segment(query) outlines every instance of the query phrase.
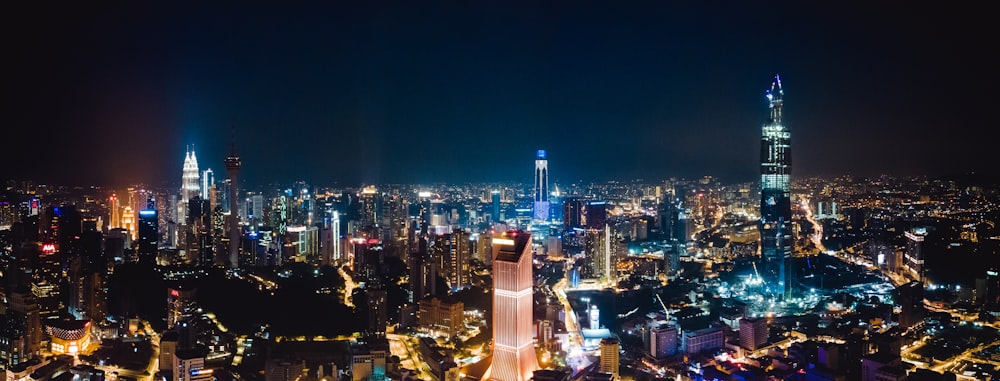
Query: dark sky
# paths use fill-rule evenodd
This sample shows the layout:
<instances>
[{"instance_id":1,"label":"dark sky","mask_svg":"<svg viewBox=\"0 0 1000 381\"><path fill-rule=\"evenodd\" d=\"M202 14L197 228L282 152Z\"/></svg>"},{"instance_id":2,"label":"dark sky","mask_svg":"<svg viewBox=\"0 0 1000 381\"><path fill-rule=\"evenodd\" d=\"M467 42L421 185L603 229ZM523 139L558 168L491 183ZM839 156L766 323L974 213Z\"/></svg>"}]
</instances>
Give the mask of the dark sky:
<instances>
[{"instance_id":1,"label":"dark sky","mask_svg":"<svg viewBox=\"0 0 1000 381\"><path fill-rule=\"evenodd\" d=\"M986 9L926 7L913 2L765 2L718 6L689 2L328 1L291 5L275 2L196 2L158 7L141 0L111 6L49 7L3 11L4 101L0 177L80 184L179 183L185 145L195 144L201 168L212 167L220 178L233 124L247 182L304 180L321 183L530 180L534 150L547 148L554 181L713 176L732 181L752 180L757 172L760 128L768 115L764 94L776 72L781 74L785 90L785 122L793 133L794 175L942 175L972 170L999 173L994 140L985 135L997 127L998 64L994 22Z\"/></svg>"}]
</instances>

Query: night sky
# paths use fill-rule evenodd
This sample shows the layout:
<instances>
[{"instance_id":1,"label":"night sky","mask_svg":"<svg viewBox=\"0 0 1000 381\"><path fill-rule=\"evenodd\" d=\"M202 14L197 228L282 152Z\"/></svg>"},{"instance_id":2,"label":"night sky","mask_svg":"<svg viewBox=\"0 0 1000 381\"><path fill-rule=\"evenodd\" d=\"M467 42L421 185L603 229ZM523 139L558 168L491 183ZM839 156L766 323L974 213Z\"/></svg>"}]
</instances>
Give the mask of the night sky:
<instances>
[{"instance_id":1,"label":"night sky","mask_svg":"<svg viewBox=\"0 0 1000 381\"><path fill-rule=\"evenodd\" d=\"M136 1L101 8L90 3L72 8L6 9L3 13L4 99L0 177L77 184L179 184L185 146L194 143L201 168L211 167L221 179L234 125L246 181L257 184L303 180L318 184L376 182L531 181L534 150L547 149L554 181L716 176L725 181L753 181L758 169L760 129L768 114L764 92L777 72L785 87L785 123L793 133L793 176L947 175L975 170L988 176L1000 173L994 140L985 136L997 128L998 60L993 13L982 9L922 8L913 2L822 2L826 5L769 2L712 7L688 2L638 2L374 1L329 1L292 5L276 2L198 2L159 7Z\"/></svg>"}]
</instances>

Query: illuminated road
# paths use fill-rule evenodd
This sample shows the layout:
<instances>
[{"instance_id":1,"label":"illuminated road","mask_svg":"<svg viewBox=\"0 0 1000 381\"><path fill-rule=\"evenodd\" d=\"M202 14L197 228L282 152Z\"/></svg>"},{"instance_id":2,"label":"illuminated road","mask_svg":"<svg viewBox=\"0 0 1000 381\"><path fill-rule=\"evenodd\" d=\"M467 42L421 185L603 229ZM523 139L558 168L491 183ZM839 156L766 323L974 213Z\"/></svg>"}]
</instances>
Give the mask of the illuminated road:
<instances>
[{"instance_id":1,"label":"illuminated road","mask_svg":"<svg viewBox=\"0 0 1000 381\"><path fill-rule=\"evenodd\" d=\"M358 287L358 284L354 282L352 277L343 270L343 266L338 266L337 270L340 275L344 280L345 284L345 288L343 300L344 304L349 307L353 308L355 307L352 301L352 297L354 289Z\"/></svg>"},{"instance_id":2,"label":"illuminated road","mask_svg":"<svg viewBox=\"0 0 1000 381\"><path fill-rule=\"evenodd\" d=\"M568 277L564 277L551 288L564 307L566 317L565 322L569 340L566 363L572 367L575 374L590 364L583 351L583 339L580 333L580 329L576 316L566 295L566 291L568 287Z\"/></svg>"},{"instance_id":3,"label":"illuminated road","mask_svg":"<svg viewBox=\"0 0 1000 381\"><path fill-rule=\"evenodd\" d=\"M801 206L805 213L805 217L807 221L811 223L813 227L813 233L810 237L810 239L813 243L822 253L827 251L825 247L822 243L823 228L821 224L816 221L813 217L811 209L809 205L808 199L803 199Z\"/></svg>"},{"instance_id":4,"label":"illuminated road","mask_svg":"<svg viewBox=\"0 0 1000 381\"><path fill-rule=\"evenodd\" d=\"M419 351L413 348L416 343L412 342L416 339L406 336L397 334L385 334L390 344L390 354L400 357L400 367L416 371L416 377L422 380L434 380L438 378L433 376L427 364L421 360Z\"/></svg>"}]
</instances>

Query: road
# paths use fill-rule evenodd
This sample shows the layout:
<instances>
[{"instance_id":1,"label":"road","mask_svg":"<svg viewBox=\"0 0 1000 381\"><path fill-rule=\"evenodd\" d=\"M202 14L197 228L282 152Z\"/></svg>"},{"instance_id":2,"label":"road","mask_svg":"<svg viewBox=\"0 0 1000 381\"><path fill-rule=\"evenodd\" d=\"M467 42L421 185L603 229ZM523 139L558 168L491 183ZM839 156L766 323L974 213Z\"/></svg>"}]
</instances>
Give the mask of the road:
<instances>
[{"instance_id":1,"label":"road","mask_svg":"<svg viewBox=\"0 0 1000 381\"><path fill-rule=\"evenodd\" d=\"M345 290L343 300L344 300L344 304L348 307L354 308L352 297L354 289L358 287L358 284L354 282L352 277L345 271L344 272L343 266L338 266L337 270L340 276L344 279L345 283Z\"/></svg>"},{"instance_id":2,"label":"road","mask_svg":"<svg viewBox=\"0 0 1000 381\"><path fill-rule=\"evenodd\" d=\"M810 239L813 243L822 253L827 251L825 247L822 243L823 230L823 226L814 219L808 200L809 199L803 199L801 206L805 214L806 220L812 224L814 233L810 236Z\"/></svg>"},{"instance_id":3,"label":"road","mask_svg":"<svg viewBox=\"0 0 1000 381\"><path fill-rule=\"evenodd\" d=\"M427 364L420 358L420 353L416 348L415 338L397 334L385 334L390 344L390 354L400 357L400 368L413 369L416 373L416 378L423 380L436 380Z\"/></svg>"},{"instance_id":4,"label":"road","mask_svg":"<svg viewBox=\"0 0 1000 381\"><path fill-rule=\"evenodd\" d=\"M587 367L590 363L583 350L583 340L576 314L573 310L566 295L566 291L568 288L568 276L564 277L551 288L564 307L565 315L565 322L569 340L566 363L574 368L574 375ZM567 269L567 274L569 274L569 269Z\"/></svg>"}]
</instances>

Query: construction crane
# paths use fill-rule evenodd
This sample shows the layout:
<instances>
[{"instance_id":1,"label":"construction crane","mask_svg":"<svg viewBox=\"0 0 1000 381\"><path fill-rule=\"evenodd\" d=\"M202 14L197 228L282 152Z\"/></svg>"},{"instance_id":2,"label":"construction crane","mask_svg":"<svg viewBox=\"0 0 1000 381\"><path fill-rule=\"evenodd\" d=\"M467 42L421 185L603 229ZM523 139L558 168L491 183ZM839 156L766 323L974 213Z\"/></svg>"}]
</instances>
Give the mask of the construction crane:
<instances>
[{"instance_id":1,"label":"construction crane","mask_svg":"<svg viewBox=\"0 0 1000 381\"><path fill-rule=\"evenodd\" d=\"M669 320L669 313L667 308L662 300L659 295L659 293L654 293L664 311L665 315L665 319Z\"/></svg>"},{"instance_id":2,"label":"construction crane","mask_svg":"<svg viewBox=\"0 0 1000 381\"><path fill-rule=\"evenodd\" d=\"M757 279L761 281L762 281L762 279L759 274L756 264L756 262L751 262L754 270L754 273Z\"/></svg>"}]
</instances>

